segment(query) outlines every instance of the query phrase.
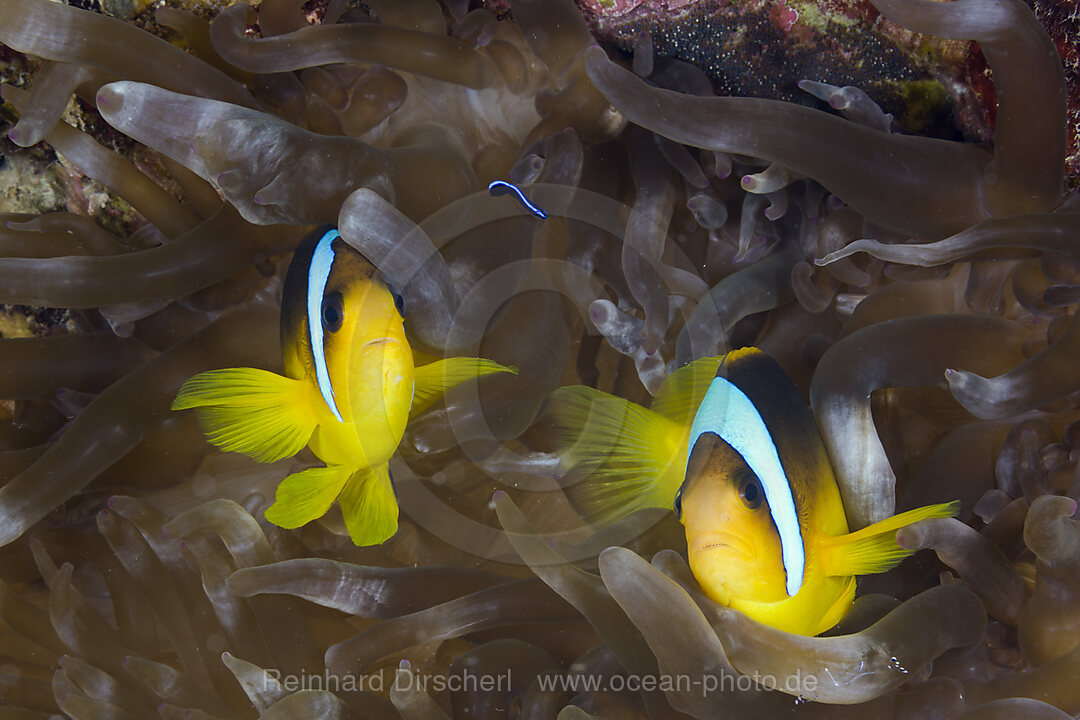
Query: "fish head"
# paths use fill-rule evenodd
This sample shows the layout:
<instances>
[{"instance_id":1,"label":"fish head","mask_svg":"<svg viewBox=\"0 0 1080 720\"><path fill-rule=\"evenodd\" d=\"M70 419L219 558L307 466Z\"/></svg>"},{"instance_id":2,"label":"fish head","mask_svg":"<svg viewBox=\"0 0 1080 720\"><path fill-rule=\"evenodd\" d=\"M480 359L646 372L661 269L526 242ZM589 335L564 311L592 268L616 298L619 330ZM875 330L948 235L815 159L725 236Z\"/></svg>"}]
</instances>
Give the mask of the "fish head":
<instances>
[{"instance_id":1,"label":"fish head","mask_svg":"<svg viewBox=\"0 0 1080 720\"><path fill-rule=\"evenodd\" d=\"M690 566L700 585L711 598L724 605L730 605L733 598L773 603L787 598L787 578L782 553L782 543L761 481L739 453L714 433L704 433L696 442L688 462L686 479L680 492L677 509L685 527Z\"/></svg>"},{"instance_id":2,"label":"fish head","mask_svg":"<svg viewBox=\"0 0 1080 720\"><path fill-rule=\"evenodd\" d=\"M386 455L384 444L393 451L403 434L412 397L413 355L403 329L404 305L401 297L363 255L343 241L334 228L320 228L303 241L296 251L285 282L282 315L282 344L287 375L310 382L319 394L326 411L320 430L324 437L338 435L334 423L353 425L367 455Z\"/></svg>"}]
</instances>

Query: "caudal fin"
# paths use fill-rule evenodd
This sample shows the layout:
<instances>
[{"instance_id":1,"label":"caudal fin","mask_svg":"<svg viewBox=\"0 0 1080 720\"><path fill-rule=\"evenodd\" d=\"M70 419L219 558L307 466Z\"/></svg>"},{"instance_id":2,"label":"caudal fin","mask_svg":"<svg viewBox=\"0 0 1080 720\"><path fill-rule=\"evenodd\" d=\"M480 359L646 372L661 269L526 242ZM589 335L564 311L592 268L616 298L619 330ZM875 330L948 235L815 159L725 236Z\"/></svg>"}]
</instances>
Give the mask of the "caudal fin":
<instances>
[{"instance_id":1,"label":"caudal fin","mask_svg":"<svg viewBox=\"0 0 1080 720\"><path fill-rule=\"evenodd\" d=\"M649 507L671 508L685 471L687 428L655 412L618 397L584 386L570 386L557 389L550 396L552 413L556 422L563 451L561 459L566 492L575 506L591 521L606 525L637 510Z\"/></svg>"},{"instance_id":2,"label":"caudal fin","mask_svg":"<svg viewBox=\"0 0 1080 720\"><path fill-rule=\"evenodd\" d=\"M243 453L260 462L271 462L295 455L307 444L317 424L308 388L304 383L263 370L248 368L230 368L199 373L185 382L171 406L172 410L195 409L199 422L211 443L224 450Z\"/></svg>"},{"instance_id":3,"label":"caudal fin","mask_svg":"<svg viewBox=\"0 0 1080 720\"><path fill-rule=\"evenodd\" d=\"M822 562L825 574L832 576L845 576L874 574L888 571L915 551L900 548L896 541L896 530L924 519L953 517L959 512L960 504L958 500L950 503L926 506L887 518L853 533L823 539Z\"/></svg>"},{"instance_id":4,"label":"caudal fin","mask_svg":"<svg viewBox=\"0 0 1080 720\"><path fill-rule=\"evenodd\" d=\"M416 367L414 373L414 391L410 417L414 417L427 408L450 388L472 378L502 372L517 374L517 368L503 365L484 358L450 357Z\"/></svg>"}]
</instances>

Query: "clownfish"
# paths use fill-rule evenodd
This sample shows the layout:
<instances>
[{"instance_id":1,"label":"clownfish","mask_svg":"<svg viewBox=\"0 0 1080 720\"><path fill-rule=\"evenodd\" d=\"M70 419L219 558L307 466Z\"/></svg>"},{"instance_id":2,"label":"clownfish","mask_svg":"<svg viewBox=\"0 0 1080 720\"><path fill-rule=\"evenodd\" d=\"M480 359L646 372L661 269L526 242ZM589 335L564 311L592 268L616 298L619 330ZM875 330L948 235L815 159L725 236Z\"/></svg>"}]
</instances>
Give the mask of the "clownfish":
<instances>
[{"instance_id":1,"label":"clownfish","mask_svg":"<svg viewBox=\"0 0 1080 720\"><path fill-rule=\"evenodd\" d=\"M193 408L210 442L223 450L243 453L262 463L294 456L307 445L324 464L287 476L277 488L275 502L264 512L267 520L283 528L297 528L325 514L336 500L340 505L349 535L356 545L380 544L397 532L398 508L387 464L403 437L408 419L420 413L449 388L473 377L517 370L482 358L452 357L417 367L404 328L405 302L364 256L343 241L335 229L319 228L299 244L287 272L282 296L281 333L285 376L254 368L229 368L200 373L185 381L172 405L173 411Z\"/></svg>"},{"instance_id":2,"label":"clownfish","mask_svg":"<svg viewBox=\"0 0 1080 720\"><path fill-rule=\"evenodd\" d=\"M801 635L816 636L838 623L854 603L855 576L888 571L913 552L898 546L894 535L899 528L923 519L955 516L959 502L922 507L886 519L850 534L838 485L813 415L789 377L774 359L754 347L692 362L666 378L649 409L591 388L576 386L560 388L552 393L552 408L564 449L560 459L566 479L580 481L566 488L571 499L591 520L605 524L643 507L672 507L685 529L689 565L703 591L715 602L738 610L763 624Z\"/></svg>"}]
</instances>

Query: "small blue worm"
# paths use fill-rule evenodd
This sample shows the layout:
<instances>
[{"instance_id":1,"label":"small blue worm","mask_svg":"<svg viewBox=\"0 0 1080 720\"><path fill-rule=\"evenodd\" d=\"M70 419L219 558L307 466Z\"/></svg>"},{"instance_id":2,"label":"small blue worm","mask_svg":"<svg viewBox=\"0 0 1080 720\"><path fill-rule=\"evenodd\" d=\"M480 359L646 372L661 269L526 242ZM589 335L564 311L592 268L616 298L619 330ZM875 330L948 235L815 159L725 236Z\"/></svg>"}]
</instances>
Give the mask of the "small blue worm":
<instances>
[{"instance_id":1,"label":"small blue worm","mask_svg":"<svg viewBox=\"0 0 1080 720\"><path fill-rule=\"evenodd\" d=\"M489 193L494 197L511 193L515 195L521 204L538 217L542 219L546 219L547 215L546 211L532 203L519 188L509 182L496 180L490 183L488 187Z\"/></svg>"}]
</instances>

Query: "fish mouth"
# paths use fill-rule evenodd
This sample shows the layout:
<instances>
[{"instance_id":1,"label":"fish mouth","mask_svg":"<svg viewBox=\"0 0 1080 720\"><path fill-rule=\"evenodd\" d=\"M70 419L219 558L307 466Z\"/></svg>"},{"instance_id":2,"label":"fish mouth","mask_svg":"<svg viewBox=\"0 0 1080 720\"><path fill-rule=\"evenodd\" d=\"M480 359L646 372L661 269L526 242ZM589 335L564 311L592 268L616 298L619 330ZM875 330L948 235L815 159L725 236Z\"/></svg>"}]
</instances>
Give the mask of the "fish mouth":
<instances>
[{"instance_id":1,"label":"fish mouth","mask_svg":"<svg viewBox=\"0 0 1080 720\"><path fill-rule=\"evenodd\" d=\"M390 337L380 337L368 341L362 345L361 350L362 351L370 347L375 347L390 344L397 344L397 340Z\"/></svg>"},{"instance_id":2,"label":"fish mouth","mask_svg":"<svg viewBox=\"0 0 1080 720\"><path fill-rule=\"evenodd\" d=\"M753 554L749 545L745 540L733 534L727 533L710 533L699 542L695 544L697 552L704 552L712 550L725 548L734 553L748 558L752 556Z\"/></svg>"}]
</instances>

